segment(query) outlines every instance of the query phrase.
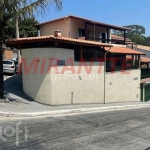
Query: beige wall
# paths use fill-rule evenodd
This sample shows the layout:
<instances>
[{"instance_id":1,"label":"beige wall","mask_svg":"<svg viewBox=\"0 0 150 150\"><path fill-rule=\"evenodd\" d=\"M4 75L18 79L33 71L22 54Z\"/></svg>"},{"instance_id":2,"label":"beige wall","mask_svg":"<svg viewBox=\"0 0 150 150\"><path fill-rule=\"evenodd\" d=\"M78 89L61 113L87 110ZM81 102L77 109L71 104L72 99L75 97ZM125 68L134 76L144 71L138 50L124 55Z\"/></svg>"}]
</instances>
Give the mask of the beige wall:
<instances>
[{"instance_id":1,"label":"beige wall","mask_svg":"<svg viewBox=\"0 0 150 150\"><path fill-rule=\"evenodd\" d=\"M78 34L79 30L78 32L79 28L84 29L85 29L85 22L81 20L73 19L75 18L70 18L70 25L71 37L74 38L78 38L79 36L79 32Z\"/></svg>"},{"instance_id":2,"label":"beige wall","mask_svg":"<svg viewBox=\"0 0 150 150\"><path fill-rule=\"evenodd\" d=\"M79 28L84 29L85 29L85 21L83 20L81 20L73 18L66 18L66 19L58 21L51 23L50 23L40 26L40 34L41 36L50 35L54 35L54 31L57 30L61 30L62 32L62 36L65 37L77 38L79 37L79 33L78 32ZM95 35L98 39L102 33L106 33L107 32L106 28L101 27L97 27L96 25L95 30ZM90 37L94 37L94 24L93 25L89 25L88 24L87 29L90 30ZM109 37L111 33L112 32L109 32Z\"/></svg>"},{"instance_id":3,"label":"beige wall","mask_svg":"<svg viewBox=\"0 0 150 150\"><path fill-rule=\"evenodd\" d=\"M74 103L72 104L81 103L103 103L104 95L103 97L104 90L103 92L104 81L103 83L104 78L103 73L99 74L97 74L98 69L99 67L99 63L94 62L94 66L92 69L92 74L90 75L85 75L87 74L83 66L82 70L81 68L81 72L80 74L72 75L69 70L69 72L65 72L65 74L56 76L54 68L50 74L47 74L46 70L48 67L48 61L47 62L45 66L45 70L44 74L40 74L40 69L42 65L42 59L46 57L46 61L53 57L52 56L55 58L59 58L62 60L66 60L69 58L73 58L74 60L74 51L72 50L63 49L59 48L44 48L40 49L36 48L34 49L26 49L22 50L22 57L26 59L28 67L29 66L34 58L39 58L38 67L39 65L38 70L36 74L33 74L33 67L31 70L27 75L25 72L24 66L22 67L23 77L23 89L25 93L34 99L40 102L53 105L64 104L69 104ZM75 61L75 70L77 71L79 67L78 68L79 63ZM57 70L61 71L63 67L59 66ZM101 64L102 69L103 71L103 65Z\"/></svg>"},{"instance_id":4,"label":"beige wall","mask_svg":"<svg viewBox=\"0 0 150 150\"><path fill-rule=\"evenodd\" d=\"M140 69L137 69L133 70L129 70L124 72L106 73L106 103L115 102L119 102L136 101L140 101L140 76L141 72Z\"/></svg>"},{"instance_id":5,"label":"beige wall","mask_svg":"<svg viewBox=\"0 0 150 150\"><path fill-rule=\"evenodd\" d=\"M23 77L23 88L25 93L37 101L47 104L54 105L68 104L89 103L104 103L104 71L103 73L104 68L103 64L99 65L99 63L100 62L94 62L92 67L91 74L87 74L87 73L84 67L81 68L81 72L77 74L79 67L79 62L75 62L73 66L74 66L76 73L72 75L71 71L67 71L63 74L56 74L54 68L52 70L49 75L47 72L50 58L58 58L67 62L68 58L72 58L74 61L74 52L73 50L58 48L34 48L30 49L22 49L22 57L26 59L28 67L35 57L39 59L38 64L38 69L37 73L33 74L34 66L28 74L25 73L24 66L22 67ZM106 73L106 103L113 102L137 101L140 101L140 88L139 90L140 82L140 70L131 70L129 74L122 74L119 72L115 72L114 74L110 73ZM60 66L56 69L61 72L64 66ZM41 67L45 68L44 73L40 74ZM47 59L46 60L46 64L42 65L43 58ZM99 75L98 72L99 66L101 67L101 72ZM71 64L68 68L72 66Z\"/></svg>"},{"instance_id":6,"label":"beige wall","mask_svg":"<svg viewBox=\"0 0 150 150\"><path fill-rule=\"evenodd\" d=\"M57 30L61 30L62 32L62 36L65 37L69 37L69 31L70 31L69 27L70 29L69 24L69 20L67 17L66 19L51 23L50 23L40 26L40 36L50 35L54 35L54 31Z\"/></svg>"},{"instance_id":7,"label":"beige wall","mask_svg":"<svg viewBox=\"0 0 150 150\"><path fill-rule=\"evenodd\" d=\"M78 36L78 30L79 28L84 29L85 29L85 22L84 20L80 20L73 18L70 19L70 23L71 37L74 38L78 38L79 34ZM87 30L90 30L90 37L94 37L94 29L95 31L95 37L100 38L102 33L107 33L107 29L102 27L95 26L95 30L94 27L94 23L93 25L89 25L88 23L87 28ZM111 30L109 30L109 38L112 36L110 36L111 34Z\"/></svg>"},{"instance_id":8,"label":"beige wall","mask_svg":"<svg viewBox=\"0 0 150 150\"><path fill-rule=\"evenodd\" d=\"M69 72L59 76L60 78L61 79L56 81L52 80L51 82L52 82L52 100L54 105L61 104L69 104L92 103L103 103L104 97L104 91L103 89L104 85L103 66L102 64L101 68L102 66L102 72L101 74L97 74L97 71L99 67L99 63L98 62L93 64L92 70L91 74L88 75L85 71L85 70L83 67L80 74L75 74L73 75ZM77 73L77 71L79 67L79 63L77 62L75 62L75 69Z\"/></svg>"},{"instance_id":9,"label":"beige wall","mask_svg":"<svg viewBox=\"0 0 150 150\"><path fill-rule=\"evenodd\" d=\"M94 27L94 23L93 25L89 25L88 24L87 29L90 30L90 37L93 37L94 33L94 29L95 31L95 37L99 38L100 37L102 33L107 33L107 29L102 27L95 26L95 30Z\"/></svg>"}]
</instances>

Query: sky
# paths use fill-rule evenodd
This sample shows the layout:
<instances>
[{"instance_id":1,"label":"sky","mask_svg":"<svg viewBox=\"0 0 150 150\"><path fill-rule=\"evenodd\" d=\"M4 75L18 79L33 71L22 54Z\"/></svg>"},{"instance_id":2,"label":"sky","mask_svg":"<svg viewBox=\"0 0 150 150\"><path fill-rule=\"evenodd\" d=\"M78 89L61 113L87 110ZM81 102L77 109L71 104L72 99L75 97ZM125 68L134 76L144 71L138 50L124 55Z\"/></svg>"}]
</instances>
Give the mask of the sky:
<instances>
[{"instance_id":1,"label":"sky","mask_svg":"<svg viewBox=\"0 0 150 150\"><path fill-rule=\"evenodd\" d=\"M62 11L57 11L54 6L55 5L51 5L48 10L46 10L44 17L40 16L36 18L40 23L43 22L53 19L69 15L73 15L89 19L100 22L111 24L118 26L131 25L135 24L144 26L146 30L146 32L145 36L150 36L150 0L63 0L63 7Z\"/></svg>"}]
</instances>

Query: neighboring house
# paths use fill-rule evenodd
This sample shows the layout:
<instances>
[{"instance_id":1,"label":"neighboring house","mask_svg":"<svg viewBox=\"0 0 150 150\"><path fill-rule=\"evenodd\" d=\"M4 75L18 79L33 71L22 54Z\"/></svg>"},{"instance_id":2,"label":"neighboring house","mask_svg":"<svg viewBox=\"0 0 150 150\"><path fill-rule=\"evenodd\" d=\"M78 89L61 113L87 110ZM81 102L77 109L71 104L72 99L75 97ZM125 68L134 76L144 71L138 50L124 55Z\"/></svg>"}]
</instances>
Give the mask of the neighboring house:
<instances>
[{"instance_id":1,"label":"neighboring house","mask_svg":"<svg viewBox=\"0 0 150 150\"><path fill-rule=\"evenodd\" d=\"M63 37L66 37L78 39L82 39L96 41L104 43L108 43L121 44L125 45L126 43L126 31L131 29L125 27L121 27L113 25L103 23L75 16L70 15L68 16L67 16L53 20L39 24L36 26L39 28L40 32L40 36L53 35L55 30L60 30ZM111 29L123 31L124 33L124 37L120 38L114 38L113 34L112 36L111 33Z\"/></svg>"},{"instance_id":2,"label":"neighboring house","mask_svg":"<svg viewBox=\"0 0 150 150\"><path fill-rule=\"evenodd\" d=\"M111 39L114 41L116 41L116 44L122 44L124 41L124 37L111 34ZM130 38L126 38L125 42L126 40L126 45L128 44L132 45L130 44L134 44L134 42L132 42Z\"/></svg>"},{"instance_id":3,"label":"neighboring house","mask_svg":"<svg viewBox=\"0 0 150 150\"><path fill-rule=\"evenodd\" d=\"M16 60L17 56L17 50L13 50L7 47L3 47L3 59L7 59L14 60L12 59Z\"/></svg>"},{"instance_id":4,"label":"neighboring house","mask_svg":"<svg viewBox=\"0 0 150 150\"><path fill-rule=\"evenodd\" d=\"M13 50L8 48L3 48L3 59L13 59Z\"/></svg>"}]
</instances>

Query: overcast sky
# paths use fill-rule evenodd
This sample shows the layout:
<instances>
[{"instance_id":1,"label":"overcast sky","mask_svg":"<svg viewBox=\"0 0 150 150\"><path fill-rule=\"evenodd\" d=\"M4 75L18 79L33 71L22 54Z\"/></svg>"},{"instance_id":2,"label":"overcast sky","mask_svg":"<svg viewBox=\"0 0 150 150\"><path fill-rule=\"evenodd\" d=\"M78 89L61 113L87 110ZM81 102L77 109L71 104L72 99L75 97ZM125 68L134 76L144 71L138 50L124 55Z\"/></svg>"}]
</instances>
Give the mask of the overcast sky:
<instances>
[{"instance_id":1,"label":"overcast sky","mask_svg":"<svg viewBox=\"0 0 150 150\"><path fill-rule=\"evenodd\" d=\"M146 29L146 36L150 36L150 0L63 0L63 10L59 12L54 9L54 6L50 6L50 9L46 11L46 15L43 17L38 16L39 23L40 22L44 22L53 19L69 15L73 15L82 17L87 18L92 20L111 24L121 26L135 24L144 26Z\"/></svg>"}]
</instances>

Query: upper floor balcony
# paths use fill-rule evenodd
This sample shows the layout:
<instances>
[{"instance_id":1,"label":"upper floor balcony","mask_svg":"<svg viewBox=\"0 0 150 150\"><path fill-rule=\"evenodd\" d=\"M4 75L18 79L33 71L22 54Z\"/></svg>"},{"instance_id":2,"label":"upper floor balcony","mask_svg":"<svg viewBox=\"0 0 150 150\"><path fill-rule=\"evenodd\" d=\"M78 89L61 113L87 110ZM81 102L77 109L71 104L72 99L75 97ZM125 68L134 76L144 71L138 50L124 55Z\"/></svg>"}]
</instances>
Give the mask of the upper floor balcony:
<instances>
[{"instance_id":1,"label":"upper floor balcony","mask_svg":"<svg viewBox=\"0 0 150 150\"><path fill-rule=\"evenodd\" d=\"M49 35L53 35L55 30L60 30L62 34L62 37L67 37L77 39L82 39L87 40L96 41L104 43L118 44L125 45L128 43L126 42L131 42L130 40L126 38L126 31L131 29L129 29L129 28L117 26L100 22L98 22L91 20L75 16L69 15L71 16L68 16L60 18L43 23L42 23L38 25L37 26L40 31L40 35L43 36ZM123 32L123 37L119 37L114 35L112 35L112 30L117 30Z\"/></svg>"}]
</instances>

